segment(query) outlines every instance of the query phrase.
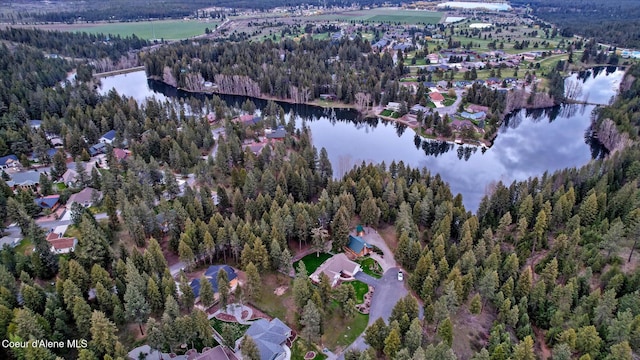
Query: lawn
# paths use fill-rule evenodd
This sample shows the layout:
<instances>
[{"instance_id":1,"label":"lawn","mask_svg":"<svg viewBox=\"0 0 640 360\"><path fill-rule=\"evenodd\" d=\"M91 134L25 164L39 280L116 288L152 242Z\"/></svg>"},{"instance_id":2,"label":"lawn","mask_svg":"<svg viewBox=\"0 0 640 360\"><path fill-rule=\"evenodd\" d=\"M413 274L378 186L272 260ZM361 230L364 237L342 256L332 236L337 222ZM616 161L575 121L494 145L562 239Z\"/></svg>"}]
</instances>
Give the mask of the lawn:
<instances>
[{"instance_id":1,"label":"lawn","mask_svg":"<svg viewBox=\"0 0 640 360\"><path fill-rule=\"evenodd\" d=\"M390 117L393 113L393 111L386 109L379 114L382 116Z\"/></svg>"},{"instance_id":2,"label":"lawn","mask_svg":"<svg viewBox=\"0 0 640 360\"><path fill-rule=\"evenodd\" d=\"M324 326L325 329L341 329L338 331L325 331L323 338L323 343L327 347L335 352L338 347L344 349L356 339L367 327L369 317L370 316L358 313L351 319L347 319L342 316L341 317L339 312L335 312L326 322Z\"/></svg>"},{"instance_id":3,"label":"lawn","mask_svg":"<svg viewBox=\"0 0 640 360\"><path fill-rule=\"evenodd\" d=\"M15 252L20 254L29 255L33 250L33 244L30 238L24 238L20 243L20 244L15 247Z\"/></svg>"},{"instance_id":4,"label":"lawn","mask_svg":"<svg viewBox=\"0 0 640 360\"><path fill-rule=\"evenodd\" d=\"M318 257L315 252L304 257L300 260L294 263L294 269L297 270L299 262L302 261L305 265L308 274L312 274L321 264L333 255L326 253L320 253Z\"/></svg>"},{"instance_id":5,"label":"lawn","mask_svg":"<svg viewBox=\"0 0 640 360\"><path fill-rule=\"evenodd\" d=\"M327 358L327 356L319 351L318 349L312 346L304 339L298 338L293 344L291 351L291 360L304 360L305 354L309 351L315 351L316 355L312 360L322 360Z\"/></svg>"},{"instance_id":6,"label":"lawn","mask_svg":"<svg viewBox=\"0 0 640 360\"><path fill-rule=\"evenodd\" d=\"M262 275L262 282L263 286L259 295L255 299L251 301L254 305L264 312L274 317L277 317L287 323L295 323L295 307L292 297L291 280L287 275L277 273L279 274L266 274ZM283 295L279 296L274 293L274 289L280 286L287 286L288 288Z\"/></svg>"},{"instance_id":7,"label":"lawn","mask_svg":"<svg viewBox=\"0 0 640 360\"><path fill-rule=\"evenodd\" d=\"M379 264L373 259L369 257L363 259L358 261L364 273L365 273L376 278L381 278L382 274L381 273L381 268Z\"/></svg>"},{"instance_id":8,"label":"lawn","mask_svg":"<svg viewBox=\"0 0 640 360\"><path fill-rule=\"evenodd\" d=\"M126 36L130 36L134 34L138 37L144 39L182 39L204 34L206 28L213 30L217 24L216 22L207 22L191 20L164 20L160 21L122 22L69 27L68 31L80 31L97 34L98 33Z\"/></svg>"},{"instance_id":9,"label":"lawn","mask_svg":"<svg viewBox=\"0 0 640 360\"><path fill-rule=\"evenodd\" d=\"M364 302L364 296L368 291L368 285L360 281L357 280L348 282L355 290L356 298L357 303L359 304Z\"/></svg>"}]
</instances>

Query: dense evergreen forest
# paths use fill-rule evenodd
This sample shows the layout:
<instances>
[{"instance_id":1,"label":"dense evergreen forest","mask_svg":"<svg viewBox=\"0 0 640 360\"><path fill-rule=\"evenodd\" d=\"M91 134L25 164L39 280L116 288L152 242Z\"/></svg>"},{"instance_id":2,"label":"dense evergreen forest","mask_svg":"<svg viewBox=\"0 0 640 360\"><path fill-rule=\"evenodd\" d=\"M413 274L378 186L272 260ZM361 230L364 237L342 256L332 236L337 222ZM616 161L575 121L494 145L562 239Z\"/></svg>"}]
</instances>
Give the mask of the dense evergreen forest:
<instances>
[{"instance_id":1,"label":"dense evergreen forest","mask_svg":"<svg viewBox=\"0 0 640 360\"><path fill-rule=\"evenodd\" d=\"M358 37L354 41L346 40L335 42L304 37L298 42L286 38L280 44L269 40L262 42L217 43L204 41L196 47L190 43L172 44L142 56L148 76L157 78L171 85L190 90L201 90L203 81L210 81L218 85L218 90L223 93L254 96L266 95L298 102L307 102L318 98L320 94L335 94L339 100L348 103L355 103L359 92L373 95L372 101L377 103L400 100L410 101L414 98L407 89L401 89L397 81L401 75L408 71L400 61L396 66L390 53L374 54L368 41Z\"/></svg>"},{"instance_id":2,"label":"dense evergreen forest","mask_svg":"<svg viewBox=\"0 0 640 360\"><path fill-rule=\"evenodd\" d=\"M138 50L149 44L146 40L137 38L135 34L130 37L122 38L118 35L100 34L77 33L54 31L43 31L34 29L18 28L9 28L0 32L0 39L6 40L37 48L49 52L59 55L75 58L97 59L108 58L116 60L125 55L132 50Z\"/></svg>"},{"instance_id":3,"label":"dense evergreen forest","mask_svg":"<svg viewBox=\"0 0 640 360\"><path fill-rule=\"evenodd\" d=\"M532 9L535 16L559 26L563 36L580 35L584 37L595 39L597 42L619 47L640 48L640 8L636 0L618 0L610 1L588 0L565 0L561 1L549 0L513 0L511 4L522 6L529 5Z\"/></svg>"},{"instance_id":4,"label":"dense evergreen forest","mask_svg":"<svg viewBox=\"0 0 640 360\"><path fill-rule=\"evenodd\" d=\"M454 195L439 175L398 163L358 165L341 178L334 178L327 151L313 147L307 127L297 127L274 101L262 109L263 124L246 127L227 120L236 114L216 97L203 103L196 99L170 103L148 100L141 104L113 92L100 97L89 80L60 86L72 64L63 59L49 59L29 46L0 48L0 154L16 153L28 167L27 153L50 148L47 134L58 134L75 162L87 160L87 148L108 130L117 130L113 148L127 145L133 155L119 162L109 145L106 168L81 176L82 183L103 191L106 220L96 220L92 212L80 206L72 209L72 229L79 239L73 255L53 255L42 230L32 218L35 196L59 192L64 202L73 191L52 186L66 168L65 152L59 151L50 159L52 178L44 177L37 191L25 189L15 192L0 179L0 218L16 221L35 250L25 252L6 246L0 252L0 337L14 341L33 339L89 339L89 347L75 351L37 347L0 349L1 358L28 359L80 358L124 359L136 336L156 350L179 351L181 343L200 348L212 345L212 331L204 312L194 308L194 295L183 272L174 282L164 255L175 254L187 264L187 271L211 263L231 263L248 273L241 295L251 302L260 297L261 278L278 271L288 273L296 246L305 244L320 249L329 238L337 250L346 243L350 228L356 222L379 229L392 227L397 241L395 257L408 273L408 286L422 304L409 295L394 307L388 326L380 319L364 332L371 349L363 353L347 352L346 359L535 359L538 354L552 355L554 359L631 360L640 350L640 271L637 250L640 233L640 149L636 143L578 169L568 169L510 184L496 183L474 214L462 206L462 195ZM165 76L165 67L181 81L182 69L197 69L208 80L218 74L244 76L278 96L290 96L291 86L308 89L310 93L333 90L345 101L359 89L342 89L341 78L373 73L359 85L373 89L384 68L397 72L387 57L362 57L366 43L358 40L337 44L306 39L298 43L228 44L199 47L202 63L191 61L190 47L166 47L144 59L150 75ZM323 322L329 315L353 316L354 295L344 285L332 290L325 279L313 286L302 266L291 284L293 305L300 316L290 325L313 342L323 333L335 331ZM609 118L636 138L639 71L634 65L626 79L618 102L598 116ZM265 126L286 128L286 139L266 146L258 156L243 147L244 140L255 138ZM225 131L214 157L202 158L215 144L205 115L213 112ZM291 83L283 82L281 67L269 66L282 61L292 63ZM176 179L192 173L198 187L181 190ZM350 67L319 61L314 52L340 57ZM485 319L470 340L460 329ZM43 119L40 130L31 130L29 119ZM242 106L246 113L255 109L249 101ZM221 289L221 302L232 296ZM425 320L417 319L421 304ZM324 225L327 233L311 231Z\"/></svg>"},{"instance_id":5,"label":"dense evergreen forest","mask_svg":"<svg viewBox=\"0 0 640 360\"><path fill-rule=\"evenodd\" d=\"M219 8L265 10L272 9L276 7L294 7L310 5L335 7L333 6L347 7L352 6L354 2L343 0L266 0L262 1L236 0L194 0L190 1L172 0L167 1L151 0L135 0L131 1L117 0L110 1L87 1L84 5L88 9L77 11L24 14L19 15L23 17L32 17L38 21L64 22L112 20L131 21L154 18L179 18L196 15L203 16L222 16L218 11L207 12L197 11L204 8ZM361 6L378 5L383 3L392 4L400 3L376 0L363 0L358 2Z\"/></svg>"}]
</instances>

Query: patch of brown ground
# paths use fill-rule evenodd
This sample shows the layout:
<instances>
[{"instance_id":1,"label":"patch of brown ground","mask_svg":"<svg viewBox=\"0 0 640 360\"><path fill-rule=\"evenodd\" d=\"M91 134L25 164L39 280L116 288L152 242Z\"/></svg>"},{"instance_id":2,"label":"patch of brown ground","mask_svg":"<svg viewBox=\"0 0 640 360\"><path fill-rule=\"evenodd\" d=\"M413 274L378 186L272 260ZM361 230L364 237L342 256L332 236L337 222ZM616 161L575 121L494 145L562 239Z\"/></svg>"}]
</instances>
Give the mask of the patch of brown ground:
<instances>
[{"instance_id":1,"label":"patch of brown ground","mask_svg":"<svg viewBox=\"0 0 640 360\"><path fill-rule=\"evenodd\" d=\"M397 247L398 239L396 233L395 227L391 225L386 225L382 227L377 229L379 233L391 250L395 252L395 250Z\"/></svg>"},{"instance_id":2,"label":"patch of brown ground","mask_svg":"<svg viewBox=\"0 0 640 360\"><path fill-rule=\"evenodd\" d=\"M488 344L489 335L491 327L496 318L494 309L489 305L485 305L483 311L477 315L471 314L468 310L468 304L465 306L461 306L459 312L452 318L454 338L453 339L452 348L456 354L461 359L470 359L474 353L484 347Z\"/></svg>"},{"instance_id":3,"label":"patch of brown ground","mask_svg":"<svg viewBox=\"0 0 640 360\"><path fill-rule=\"evenodd\" d=\"M551 357L551 351L548 347L545 340L544 331L536 327L533 327L535 338L536 350L539 350L538 354L539 353L542 360L550 359Z\"/></svg>"}]
</instances>

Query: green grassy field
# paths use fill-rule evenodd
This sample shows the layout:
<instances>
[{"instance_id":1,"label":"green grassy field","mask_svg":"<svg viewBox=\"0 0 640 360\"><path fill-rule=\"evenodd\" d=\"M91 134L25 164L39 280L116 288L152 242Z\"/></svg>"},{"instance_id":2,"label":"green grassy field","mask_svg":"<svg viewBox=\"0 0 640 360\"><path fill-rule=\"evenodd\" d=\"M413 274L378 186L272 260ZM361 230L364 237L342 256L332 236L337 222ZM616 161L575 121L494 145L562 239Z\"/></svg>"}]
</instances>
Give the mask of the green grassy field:
<instances>
[{"instance_id":1,"label":"green grassy field","mask_svg":"<svg viewBox=\"0 0 640 360\"><path fill-rule=\"evenodd\" d=\"M82 31L90 33L101 33L106 34L119 35L123 37L135 34L137 37L145 39L161 39L170 40L181 39L204 34L206 28L215 29L217 22L202 22L193 20L189 21L179 20L164 20L162 21L152 21L132 22L112 23L98 24L68 28L72 31Z\"/></svg>"},{"instance_id":2,"label":"green grassy field","mask_svg":"<svg viewBox=\"0 0 640 360\"><path fill-rule=\"evenodd\" d=\"M304 257L300 260L294 263L294 269L298 270L297 269L299 261L303 261L307 270L308 274L312 274L321 264L333 255L326 253L321 253L317 257L315 252Z\"/></svg>"},{"instance_id":3,"label":"green grassy field","mask_svg":"<svg viewBox=\"0 0 640 360\"><path fill-rule=\"evenodd\" d=\"M341 316L337 316L337 311L336 314L328 319L325 328L330 329L339 329L339 331L326 331L323 336L324 344L330 349L334 350L338 347L344 348L350 344L366 329L369 317L370 316L358 313L351 319L347 319Z\"/></svg>"}]
</instances>

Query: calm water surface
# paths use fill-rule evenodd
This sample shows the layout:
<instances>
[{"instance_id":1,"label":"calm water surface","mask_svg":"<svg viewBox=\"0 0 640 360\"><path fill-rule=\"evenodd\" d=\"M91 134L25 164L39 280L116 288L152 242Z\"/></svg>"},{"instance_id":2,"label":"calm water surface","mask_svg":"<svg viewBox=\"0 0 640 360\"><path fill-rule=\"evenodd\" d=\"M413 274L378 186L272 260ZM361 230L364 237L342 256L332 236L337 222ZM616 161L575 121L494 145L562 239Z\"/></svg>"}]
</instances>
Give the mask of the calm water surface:
<instances>
[{"instance_id":1,"label":"calm water surface","mask_svg":"<svg viewBox=\"0 0 640 360\"><path fill-rule=\"evenodd\" d=\"M334 168L334 174L340 175L361 161L390 164L394 160L415 167L426 167L433 174L439 173L443 179L449 183L454 194L461 193L465 207L472 212L476 210L489 185L500 180L508 183L564 168L582 166L594 158L602 155L602 148L590 136L591 114L596 105L568 105L542 110L529 111L523 110L513 113L506 119L492 147L484 151L480 148L424 140L417 137L413 131L388 122L371 119L366 121L358 120L355 111L338 109L334 111L303 105L281 104L287 113L292 109L299 125L304 119L311 130L314 145L319 149L323 147L327 149ZM140 71L102 79L102 92L106 93L113 88L119 93L142 101L151 95L161 100L189 95L156 81L147 81L144 71ZM574 74L567 79L567 88L574 82L579 83L579 99L595 104L607 104L615 94L623 75L623 71L610 68ZM220 96L231 105L240 104L246 98L237 96ZM252 99L260 110L267 103L263 100Z\"/></svg>"}]
</instances>

